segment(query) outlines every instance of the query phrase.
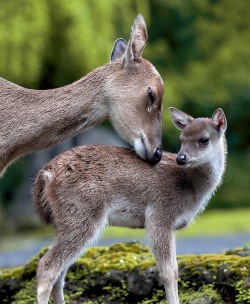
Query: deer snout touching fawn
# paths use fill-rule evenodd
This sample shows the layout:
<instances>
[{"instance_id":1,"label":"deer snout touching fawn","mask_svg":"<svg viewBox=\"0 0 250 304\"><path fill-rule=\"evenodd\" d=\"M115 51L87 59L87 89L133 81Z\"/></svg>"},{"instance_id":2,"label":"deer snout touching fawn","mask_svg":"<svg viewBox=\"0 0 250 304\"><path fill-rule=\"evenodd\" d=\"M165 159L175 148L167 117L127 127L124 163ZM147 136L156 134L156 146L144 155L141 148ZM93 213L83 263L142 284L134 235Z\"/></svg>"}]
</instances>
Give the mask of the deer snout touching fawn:
<instances>
[{"instance_id":1,"label":"deer snout touching fawn","mask_svg":"<svg viewBox=\"0 0 250 304\"><path fill-rule=\"evenodd\" d=\"M139 156L154 165L161 159L162 149L162 119L161 115L162 105L162 99L164 88L162 79L153 65L148 61L142 58L142 53L148 39L146 25L142 16L138 15L133 24L130 35L130 39L127 44L122 38L116 40L111 55L110 63L98 68L79 80L67 86L50 90L34 90L21 87L0 77L0 178L8 166L20 156L52 146L80 132L105 120L110 119L115 129L122 138L132 145Z\"/></svg>"},{"instance_id":2,"label":"deer snout touching fawn","mask_svg":"<svg viewBox=\"0 0 250 304\"><path fill-rule=\"evenodd\" d=\"M107 225L135 228L145 228L160 272L163 278L168 304L178 304L178 269L175 250L175 230L183 228L192 221L195 216L203 210L214 192L221 183L226 163L227 146L224 134L227 126L225 115L221 109L217 109L211 118L193 118L187 114L171 107L170 112L174 125L181 130L181 146L179 154L164 152L161 161L153 167L143 161L131 150L123 148L97 145L75 148L60 155L50 162L38 173L34 186L33 199L36 209L42 220L53 225L56 230L56 236L54 244L40 260L37 270L37 282L38 304L48 304L50 293L55 303L64 303L63 291L64 279L68 268L87 246L97 239L99 235Z\"/></svg>"}]
</instances>

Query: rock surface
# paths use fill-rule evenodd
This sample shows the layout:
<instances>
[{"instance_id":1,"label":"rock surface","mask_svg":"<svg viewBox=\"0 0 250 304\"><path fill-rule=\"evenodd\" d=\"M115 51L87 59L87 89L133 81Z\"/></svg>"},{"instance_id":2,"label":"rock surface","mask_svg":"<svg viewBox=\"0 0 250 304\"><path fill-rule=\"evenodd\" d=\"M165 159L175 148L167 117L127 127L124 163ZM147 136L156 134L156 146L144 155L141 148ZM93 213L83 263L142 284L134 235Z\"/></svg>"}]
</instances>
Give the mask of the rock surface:
<instances>
[{"instance_id":1,"label":"rock surface","mask_svg":"<svg viewBox=\"0 0 250 304\"><path fill-rule=\"evenodd\" d=\"M95 304L100 303L125 304L134 303L132 304L166 303L163 285L152 255L147 247L138 243L131 242L126 244L119 243L109 247L97 247L89 248L83 256L77 260L75 264L71 266L67 274L64 292L66 303L84 303ZM236 303L245 304L250 303L250 248L241 248L233 251L228 251L224 254L214 254L183 256L178 256L179 274L179 295L182 304L219 304L224 303L231 304ZM0 269L0 303L28 304L36 302L36 288L35 271L37 263L46 250L44 249L23 267L12 269Z\"/></svg>"}]
</instances>

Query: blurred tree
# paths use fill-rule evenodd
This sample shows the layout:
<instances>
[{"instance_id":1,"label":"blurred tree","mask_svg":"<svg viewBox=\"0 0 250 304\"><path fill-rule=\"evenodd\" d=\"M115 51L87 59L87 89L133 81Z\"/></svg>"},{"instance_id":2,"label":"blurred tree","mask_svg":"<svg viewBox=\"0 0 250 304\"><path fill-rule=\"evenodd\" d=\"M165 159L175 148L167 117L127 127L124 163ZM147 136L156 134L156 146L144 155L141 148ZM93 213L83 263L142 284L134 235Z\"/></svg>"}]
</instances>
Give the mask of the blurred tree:
<instances>
[{"instance_id":1,"label":"blurred tree","mask_svg":"<svg viewBox=\"0 0 250 304\"><path fill-rule=\"evenodd\" d=\"M94 68L108 62L115 38L122 34L127 41L129 37L129 29L138 11L142 12L146 18L149 14L148 2L126 0L121 3L114 0L107 1L101 0L95 2L78 0L67 1L63 0L39 0L35 2L31 0L23 1L14 0L10 1L0 0L1 7L0 16L0 41L1 45L0 54L2 59L0 69L1 76L25 86L37 88L48 88L63 85L77 79Z\"/></svg>"},{"instance_id":2,"label":"blurred tree","mask_svg":"<svg viewBox=\"0 0 250 304\"><path fill-rule=\"evenodd\" d=\"M144 57L154 63L162 75L165 82L166 92L164 99L168 106L175 106L195 116L210 116L217 107L222 107L226 114L228 121L229 162L223 187L214 198L212 206L249 206L250 191L248 187L250 159L250 136L248 130L250 119L250 79L248 75L250 70L249 39L250 34L249 3L245 1L219 0L167 0L125 0L121 2L114 0L85 1L79 0L62 0L12 1L0 0L0 41L1 45L0 54L1 58L0 71L1 76L24 86L43 89L61 86L76 80L94 68L108 62L114 40L119 37L129 40L129 29L137 13L142 13L146 20L149 33L149 45L145 48ZM167 150L177 151L179 146L178 133L173 127L167 110L164 108L164 145ZM13 165L12 171L8 171L5 178L0 181L2 194L9 186L9 182L17 172Z\"/></svg>"},{"instance_id":3,"label":"blurred tree","mask_svg":"<svg viewBox=\"0 0 250 304\"><path fill-rule=\"evenodd\" d=\"M1 61L0 68L0 75L21 85L36 87L38 86L41 71L43 64L44 53L46 52L47 44L47 37L49 33L49 29L48 8L45 0L34 1L30 0L25 1L11 0L12 1L1 0L0 3L1 7L0 14L0 45L1 43L0 54Z\"/></svg>"},{"instance_id":4,"label":"blurred tree","mask_svg":"<svg viewBox=\"0 0 250 304\"><path fill-rule=\"evenodd\" d=\"M166 96L169 92L169 104L179 107L195 116L210 116L217 107L223 107L228 120L228 129L227 136L229 147L229 154L228 167L223 187L215 198L212 206L249 206L250 191L248 186L249 182L250 136L248 130L250 123L250 79L249 75L250 63L249 49L250 45L250 21L249 16L250 8L246 0L240 2L223 0L189 1L163 1L159 0L150 2L157 17L154 21L150 29L156 33L152 33L156 45L165 43L166 54L160 53L158 61L165 60L167 78ZM177 130L170 136L167 131L170 122L169 115L165 111L165 118L168 127L164 127L165 141L171 143L176 142ZM160 33L157 32L157 24L160 24Z\"/></svg>"}]
</instances>

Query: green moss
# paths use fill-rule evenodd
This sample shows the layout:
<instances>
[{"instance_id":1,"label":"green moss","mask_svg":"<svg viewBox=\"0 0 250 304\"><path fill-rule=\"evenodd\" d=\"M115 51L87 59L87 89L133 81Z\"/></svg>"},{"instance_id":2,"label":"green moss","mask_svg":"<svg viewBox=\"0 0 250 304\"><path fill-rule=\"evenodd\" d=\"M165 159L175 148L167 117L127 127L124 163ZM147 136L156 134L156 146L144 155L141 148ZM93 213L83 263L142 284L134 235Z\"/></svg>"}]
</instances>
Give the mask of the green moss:
<instances>
[{"instance_id":1,"label":"green moss","mask_svg":"<svg viewBox=\"0 0 250 304\"><path fill-rule=\"evenodd\" d=\"M148 298L146 298L139 303L137 304L149 304L154 303L167 304L166 300L165 299L165 293L163 289L154 289L152 295L150 299Z\"/></svg>"},{"instance_id":2,"label":"green moss","mask_svg":"<svg viewBox=\"0 0 250 304\"><path fill-rule=\"evenodd\" d=\"M127 304L132 303L144 304L155 303L166 303L165 294L156 266L154 258L147 247L137 243L132 242L125 244L118 244L108 247L95 247L91 248L71 266L67 274L64 293L66 303L87 303L91 304L108 303L116 304L121 303ZM214 304L231 301L235 303L249 303L250 295L250 257L248 248L240 248L234 251L229 251L224 254L214 254L183 256L178 256L179 274L179 295L183 304L193 304L200 303L202 299L207 299ZM3 299L1 303L27 304L36 302L36 287L35 272L38 261L45 253L47 249L45 248L28 263L24 267L0 270L0 298Z\"/></svg>"},{"instance_id":3,"label":"green moss","mask_svg":"<svg viewBox=\"0 0 250 304\"><path fill-rule=\"evenodd\" d=\"M35 303L36 301L36 289L35 276L31 281L27 281L22 289L14 295L12 302L14 304L28 304Z\"/></svg>"},{"instance_id":4,"label":"green moss","mask_svg":"<svg viewBox=\"0 0 250 304\"><path fill-rule=\"evenodd\" d=\"M214 290L214 286L211 284L209 285L205 285L197 291L191 290L187 288L180 288L179 293L180 302L183 304L189 304L193 303L195 304L199 304L201 303L201 299L210 299L211 303L216 304L221 304L222 302L221 296ZM146 299L140 302L140 304L151 304L156 303L167 304L167 303L165 299L165 293L163 289L155 289L150 299Z\"/></svg>"},{"instance_id":5,"label":"green moss","mask_svg":"<svg viewBox=\"0 0 250 304\"><path fill-rule=\"evenodd\" d=\"M207 284L209 285L204 285L198 290L197 291L193 290L187 289L181 290L180 295L180 300L182 304L197 303L201 303L201 299L208 299L214 304L221 304L222 302L221 296L217 293L215 289L213 284Z\"/></svg>"},{"instance_id":6,"label":"green moss","mask_svg":"<svg viewBox=\"0 0 250 304\"><path fill-rule=\"evenodd\" d=\"M186 275L192 278L199 277L199 276L204 278L204 280L219 282L225 280L228 282L234 281L238 278L248 277L250 274L250 256L239 256L238 253L243 251L243 249L238 249L237 251L223 254L211 254L207 255L187 256L178 258L178 262L180 275L185 277Z\"/></svg>"},{"instance_id":7,"label":"green moss","mask_svg":"<svg viewBox=\"0 0 250 304\"><path fill-rule=\"evenodd\" d=\"M1 270L0 268L0 275L1 281L7 281L11 279L18 278L23 274L24 268L22 267L18 267L16 268L7 269L3 269Z\"/></svg>"},{"instance_id":8,"label":"green moss","mask_svg":"<svg viewBox=\"0 0 250 304\"><path fill-rule=\"evenodd\" d=\"M250 276L248 277L243 278L243 280L240 280L235 283L235 289L237 292L236 299L236 303L250 303Z\"/></svg>"},{"instance_id":9,"label":"green moss","mask_svg":"<svg viewBox=\"0 0 250 304\"><path fill-rule=\"evenodd\" d=\"M152 255L149 251L147 247L135 242L125 244L121 243L113 245L109 247L99 247L91 248L87 250L83 257L78 260L78 263L87 267L91 272L106 273L112 269L130 271L137 267L144 269L156 264Z\"/></svg>"}]
</instances>

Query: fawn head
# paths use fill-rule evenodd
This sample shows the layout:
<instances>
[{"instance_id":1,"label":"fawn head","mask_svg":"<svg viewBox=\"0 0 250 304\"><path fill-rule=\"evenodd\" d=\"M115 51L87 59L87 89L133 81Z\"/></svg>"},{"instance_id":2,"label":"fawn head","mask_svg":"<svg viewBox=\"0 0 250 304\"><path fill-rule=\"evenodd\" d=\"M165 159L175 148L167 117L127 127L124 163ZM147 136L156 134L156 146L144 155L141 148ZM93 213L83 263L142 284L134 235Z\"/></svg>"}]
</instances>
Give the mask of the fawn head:
<instances>
[{"instance_id":1,"label":"fawn head","mask_svg":"<svg viewBox=\"0 0 250 304\"><path fill-rule=\"evenodd\" d=\"M109 115L114 127L120 135L122 137L133 146L137 154L142 158L153 164L157 163L161 159L162 151L162 98L164 90L163 80L153 65L148 61L141 57L144 48L147 42L147 32L146 25L142 16L138 15L134 22L131 30L130 39L127 44L122 38L116 40L111 56L111 64L115 64L118 68L115 74L110 76L106 89L106 94L109 104Z\"/></svg>"},{"instance_id":2,"label":"fawn head","mask_svg":"<svg viewBox=\"0 0 250 304\"><path fill-rule=\"evenodd\" d=\"M226 118L222 109L217 109L214 113L211 119L207 118L199 118L195 119L189 115L185 113L174 108L170 108L170 114L174 124L176 128L182 131L180 137L181 143L181 147L176 159L177 164L186 167L195 167L212 161L216 163L216 156L218 152L223 152L224 150L223 136L227 126Z\"/></svg>"}]
</instances>

